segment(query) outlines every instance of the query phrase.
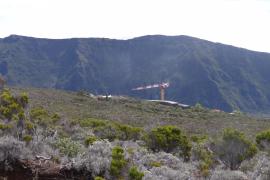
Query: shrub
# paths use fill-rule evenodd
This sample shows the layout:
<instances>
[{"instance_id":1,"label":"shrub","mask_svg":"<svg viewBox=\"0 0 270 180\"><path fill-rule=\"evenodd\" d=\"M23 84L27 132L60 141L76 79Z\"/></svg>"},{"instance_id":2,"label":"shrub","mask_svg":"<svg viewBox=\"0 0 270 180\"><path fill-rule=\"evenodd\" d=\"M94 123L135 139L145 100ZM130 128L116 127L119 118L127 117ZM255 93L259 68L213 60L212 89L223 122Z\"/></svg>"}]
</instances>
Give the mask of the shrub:
<instances>
[{"instance_id":1,"label":"shrub","mask_svg":"<svg viewBox=\"0 0 270 180\"><path fill-rule=\"evenodd\" d=\"M22 94L18 97L18 101L23 108L25 108L29 102L29 98L27 94L24 92L25 93L20 93Z\"/></svg>"},{"instance_id":2,"label":"shrub","mask_svg":"<svg viewBox=\"0 0 270 180\"><path fill-rule=\"evenodd\" d=\"M31 135L24 135L23 137L23 141L26 141L24 142L29 143L31 140L32 142L32 138L33 139Z\"/></svg>"},{"instance_id":3,"label":"shrub","mask_svg":"<svg viewBox=\"0 0 270 180\"><path fill-rule=\"evenodd\" d=\"M102 126L105 126L107 124L105 120L96 119L92 118L87 118L89 119L86 119L79 121L81 127L90 127L94 128Z\"/></svg>"},{"instance_id":4,"label":"shrub","mask_svg":"<svg viewBox=\"0 0 270 180\"><path fill-rule=\"evenodd\" d=\"M38 125L44 128L50 127L54 127L56 122L60 120L61 119L59 115L56 113L55 113L52 115L49 114L47 110L42 107L39 107L31 109L30 114L30 118L31 122L33 122Z\"/></svg>"},{"instance_id":5,"label":"shrub","mask_svg":"<svg viewBox=\"0 0 270 180\"><path fill-rule=\"evenodd\" d=\"M94 129L94 134L102 139L108 139L110 141L114 141L112 140L119 139L121 136L121 132L111 123L107 123L107 124L103 126L99 126L95 128Z\"/></svg>"},{"instance_id":6,"label":"shrub","mask_svg":"<svg viewBox=\"0 0 270 180\"><path fill-rule=\"evenodd\" d=\"M164 151L168 153L173 152L176 150L180 150L180 156L183 156L185 160L189 160L190 156L191 149L191 145L186 135L184 135L182 131L178 128L174 126L163 126L151 130L151 131L146 138L146 142L149 148L153 150L155 152L160 151Z\"/></svg>"},{"instance_id":7,"label":"shrub","mask_svg":"<svg viewBox=\"0 0 270 180\"><path fill-rule=\"evenodd\" d=\"M161 166L163 167L155 167L150 170L150 172L145 172L145 174L143 178L145 180L180 180L184 179L185 180L190 179L194 179L190 177L193 175L189 174L187 175L186 173L181 171L172 169L165 166Z\"/></svg>"},{"instance_id":8,"label":"shrub","mask_svg":"<svg viewBox=\"0 0 270 180\"><path fill-rule=\"evenodd\" d=\"M218 170L214 171L210 179L211 180L243 180L248 179L246 175L243 172L239 171L222 170Z\"/></svg>"},{"instance_id":9,"label":"shrub","mask_svg":"<svg viewBox=\"0 0 270 180\"><path fill-rule=\"evenodd\" d=\"M13 137L11 136L3 136L5 137L0 137L0 162L4 162L5 161L9 162L13 162L20 159L31 159L32 157L31 153L30 153L29 149L26 148L23 142L19 141Z\"/></svg>"},{"instance_id":10,"label":"shrub","mask_svg":"<svg viewBox=\"0 0 270 180\"><path fill-rule=\"evenodd\" d=\"M94 142L98 140L98 138L94 136L88 136L84 139L86 140L84 141L86 146L92 145Z\"/></svg>"},{"instance_id":11,"label":"shrub","mask_svg":"<svg viewBox=\"0 0 270 180\"><path fill-rule=\"evenodd\" d=\"M265 130L267 131L264 131L260 133L259 132L256 136L256 142L259 146L261 148L266 150L270 150L270 130Z\"/></svg>"},{"instance_id":12,"label":"shrub","mask_svg":"<svg viewBox=\"0 0 270 180\"><path fill-rule=\"evenodd\" d=\"M111 144L107 141L96 141L96 142L89 146L85 153L78 156L75 160L75 167L78 171L85 170L85 169L90 172L92 173L93 177L103 175L109 174L109 172L111 161L111 155L112 151Z\"/></svg>"},{"instance_id":13,"label":"shrub","mask_svg":"<svg viewBox=\"0 0 270 180\"><path fill-rule=\"evenodd\" d=\"M30 114L31 119L40 119L44 116L48 116L48 115L47 111L43 108L42 107L38 107L38 108L31 109Z\"/></svg>"},{"instance_id":14,"label":"shrub","mask_svg":"<svg viewBox=\"0 0 270 180\"><path fill-rule=\"evenodd\" d=\"M60 120L61 118L59 114L58 113L54 113L51 118L53 122L54 123Z\"/></svg>"},{"instance_id":15,"label":"shrub","mask_svg":"<svg viewBox=\"0 0 270 180\"><path fill-rule=\"evenodd\" d=\"M195 159L199 161L199 167L200 171L203 176L208 176L210 172L209 171L213 164L213 155L207 148L204 144L195 144L193 148L193 155Z\"/></svg>"},{"instance_id":16,"label":"shrub","mask_svg":"<svg viewBox=\"0 0 270 180\"><path fill-rule=\"evenodd\" d=\"M196 112L201 112L205 110L203 106L201 105L203 104L197 103L196 103L194 107L191 109Z\"/></svg>"},{"instance_id":17,"label":"shrub","mask_svg":"<svg viewBox=\"0 0 270 180\"><path fill-rule=\"evenodd\" d=\"M162 165L160 162L156 161L152 161L152 163L151 161L149 165L152 167L161 167Z\"/></svg>"},{"instance_id":18,"label":"shrub","mask_svg":"<svg viewBox=\"0 0 270 180\"><path fill-rule=\"evenodd\" d=\"M110 168L110 172L112 176L119 177L121 173L122 169L126 164L126 160L124 158L124 151L121 147L117 146L112 149L112 159Z\"/></svg>"},{"instance_id":19,"label":"shrub","mask_svg":"<svg viewBox=\"0 0 270 180\"><path fill-rule=\"evenodd\" d=\"M0 118L5 118L9 120L10 120L14 117L21 116L24 116L24 112L23 109L26 105L28 102L29 101L24 99L29 97L24 97L24 95L16 97L12 95L10 91L6 89L0 93ZM22 119L21 117L19 118ZM18 114L19 113L21 114Z\"/></svg>"},{"instance_id":20,"label":"shrub","mask_svg":"<svg viewBox=\"0 0 270 180\"><path fill-rule=\"evenodd\" d=\"M142 133L142 129L137 127L131 127L133 126L118 124L119 123L115 124L116 126L122 133L123 134L120 139L123 140L136 140L140 139Z\"/></svg>"},{"instance_id":21,"label":"shrub","mask_svg":"<svg viewBox=\"0 0 270 180\"><path fill-rule=\"evenodd\" d=\"M192 137L190 138L192 142L199 143L204 143L208 138L208 136L206 135L192 135L194 136L190 136Z\"/></svg>"},{"instance_id":22,"label":"shrub","mask_svg":"<svg viewBox=\"0 0 270 180\"><path fill-rule=\"evenodd\" d=\"M33 133L35 127L33 123L29 121L27 121L25 122L25 126L26 130L30 133Z\"/></svg>"},{"instance_id":23,"label":"shrub","mask_svg":"<svg viewBox=\"0 0 270 180\"><path fill-rule=\"evenodd\" d=\"M105 180L103 177L97 176L93 179L96 180Z\"/></svg>"},{"instance_id":24,"label":"shrub","mask_svg":"<svg viewBox=\"0 0 270 180\"><path fill-rule=\"evenodd\" d=\"M2 131L8 130L12 128L12 125L10 124L4 124L0 123L0 130L4 130Z\"/></svg>"},{"instance_id":25,"label":"shrub","mask_svg":"<svg viewBox=\"0 0 270 180\"><path fill-rule=\"evenodd\" d=\"M225 129L223 133L223 135L220 141L216 142L213 148L214 151L217 155L224 163L224 164L232 170L238 169L238 168L243 160L248 159L252 157L257 153L257 149L255 145L250 141L247 139L243 133L238 131L234 129Z\"/></svg>"},{"instance_id":26,"label":"shrub","mask_svg":"<svg viewBox=\"0 0 270 180\"><path fill-rule=\"evenodd\" d=\"M142 179L144 175L145 174L141 172L136 168L138 167L134 166L130 168L129 171L129 176L131 180L142 180Z\"/></svg>"},{"instance_id":27,"label":"shrub","mask_svg":"<svg viewBox=\"0 0 270 180\"><path fill-rule=\"evenodd\" d=\"M112 141L116 139L123 140L137 140L141 138L142 130L141 128L129 126L130 125L124 125L119 123L107 121L105 120L91 118L87 118L89 119L86 119L79 121L80 126L83 127L89 127L93 128L95 135L101 138L102 139L107 139L110 141Z\"/></svg>"},{"instance_id":28,"label":"shrub","mask_svg":"<svg viewBox=\"0 0 270 180\"><path fill-rule=\"evenodd\" d=\"M62 138L61 140L60 138L56 144L56 146L60 151L60 152L68 156L69 157L75 157L79 152L81 148L81 145L77 142L73 141L69 138Z\"/></svg>"}]
</instances>

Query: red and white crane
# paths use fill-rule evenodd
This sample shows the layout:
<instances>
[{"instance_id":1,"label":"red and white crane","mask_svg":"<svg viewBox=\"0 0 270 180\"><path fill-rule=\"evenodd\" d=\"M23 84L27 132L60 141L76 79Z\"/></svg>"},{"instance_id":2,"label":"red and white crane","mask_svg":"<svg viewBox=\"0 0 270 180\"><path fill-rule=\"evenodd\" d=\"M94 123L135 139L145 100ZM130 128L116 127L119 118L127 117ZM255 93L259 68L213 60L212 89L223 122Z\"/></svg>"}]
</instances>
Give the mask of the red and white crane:
<instances>
[{"instance_id":1,"label":"red and white crane","mask_svg":"<svg viewBox=\"0 0 270 180\"><path fill-rule=\"evenodd\" d=\"M169 87L170 83L169 85L169 82L164 82L159 84L155 84L144 86L139 87L131 89L134 90L142 90L156 88L160 88L160 100L164 101L165 99L165 89Z\"/></svg>"}]
</instances>

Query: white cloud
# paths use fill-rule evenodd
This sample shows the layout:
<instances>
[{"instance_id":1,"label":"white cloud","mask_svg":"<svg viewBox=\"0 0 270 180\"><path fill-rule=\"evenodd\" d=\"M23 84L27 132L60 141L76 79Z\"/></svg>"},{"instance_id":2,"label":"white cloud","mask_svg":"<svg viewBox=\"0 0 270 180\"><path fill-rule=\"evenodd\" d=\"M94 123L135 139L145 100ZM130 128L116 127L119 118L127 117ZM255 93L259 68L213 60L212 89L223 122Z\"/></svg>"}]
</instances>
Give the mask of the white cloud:
<instances>
[{"instance_id":1,"label":"white cloud","mask_svg":"<svg viewBox=\"0 0 270 180\"><path fill-rule=\"evenodd\" d=\"M234 45L255 50L270 52L270 23L268 22L270 18L270 0L162 0L60 0L0 0L0 37L4 37L10 34L16 34L40 37L54 38L87 37L130 38L143 35L152 34L179 35L183 34L210 40Z\"/></svg>"}]
</instances>

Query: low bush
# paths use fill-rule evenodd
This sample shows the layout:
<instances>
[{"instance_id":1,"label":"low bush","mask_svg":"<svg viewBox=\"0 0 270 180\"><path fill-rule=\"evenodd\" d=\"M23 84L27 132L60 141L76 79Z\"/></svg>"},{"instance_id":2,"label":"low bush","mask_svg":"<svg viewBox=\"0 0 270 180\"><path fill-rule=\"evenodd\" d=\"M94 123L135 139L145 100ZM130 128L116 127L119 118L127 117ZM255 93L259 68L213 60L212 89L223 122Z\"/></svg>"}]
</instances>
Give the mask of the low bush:
<instances>
[{"instance_id":1,"label":"low bush","mask_svg":"<svg viewBox=\"0 0 270 180\"><path fill-rule=\"evenodd\" d=\"M30 118L31 122L34 122L36 124L46 128L47 127L52 125L51 120L48 113L45 109L41 107L36 107L38 108L34 108L30 110Z\"/></svg>"},{"instance_id":2,"label":"low bush","mask_svg":"<svg viewBox=\"0 0 270 180\"><path fill-rule=\"evenodd\" d=\"M115 125L117 129L121 132L122 136L122 137L119 138L122 140L136 140L140 139L143 131L141 128L129 126L130 125L125 125L117 123Z\"/></svg>"},{"instance_id":3,"label":"low bush","mask_svg":"<svg viewBox=\"0 0 270 180\"><path fill-rule=\"evenodd\" d=\"M0 137L0 162L7 162L4 164L7 164L15 161L21 159L31 159L32 157L32 152L30 152L28 148L26 148L24 143L22 141L18 141L18 140L11 136L3 136L5 137Z\"/></svg>"},{"instance_id":4,"label":"low bush","mask_svg":"<svg viewBox=\"0 0 270 180\"><path fill-rule=\"evenodd\" d=\"M141 128L129 126L130 125L125 125L118 123L104 120L91 118L87 118L89 119L86 119L79 121L80 126L83 127L89 127L93 129L95 135L102 139L107 139L110 141L112 141L116 139L123 140L137 140L141 138L143 130Z\"/></svg>"},{"instance_id":5,"label":"low bush","mask_svg":"<svg viewBox=\"0 0 270 180\"><path fill-rule=\"evenodd\" d=\"M115 124L109 123L108 123L103 126L99 126L95 128L94 129L94 134L100 138L103 139L109 139L107 140L112 141L116 139L121 139L121 132L113 125Z\"/></svg>"},{"instance_id":6,"label":"low bush","mask_svg":"<svg viewBox=\"0 0 270 180\"><path fill-rule=\"evenodd\" d=\"M81 148L81 145L77 142L73 141L69 138L62 138L60 139L59 139L57 143L55 145L60 151L63 154L68 156L69 157L75 157L79 152Z\"/></svg>"},{"instance_id":7,"label":"low bush","mask_svg":"<svg viewBox=\"0 0 270 180\"><path fill-rule=\"evenodd\" d=\"M211 177L210 180L244 180L248 179L246 175L243 172L239 171L222 170L217 170L213 172Z\"/></svg>"},{"instance_id":8,"label":"low bush","mask_svg":"<svg viewBox=\"0 0 270 180\"><path fill-rule=\"evenodd\" d=\"M0 130L4 131L8 130L12 128L12 125L10 124L6 124L0 123Z\"/></svg>"},{"instance_id":9,"label":"low bush","mask_svg":"<svg viewBox=\"0 0 270 180\"><path fill-rule=\"evenodd\" d=\"M84 142L86 146L92 145L94 142L98 140L98 138L94 136L88 136L86 137Z\"/></svg>"},{"instance_id":10,"label":"low bush","mask_svg":"<svg viewBox=\"0 0 270 180\"><path fill-rule=\"evenodd\" d=\"M151 130L151 132L146 136L145 140L149 148L155 152L162 151L169 153L173 152L178 151L180 152L180 156L184 157L185 160L189 160L191 151L191 145L186 135L178 128L174 126L163 126Z\"/></svg>"},{"instance_id":11,"label":"low bush","mask_svg":"<svg viewBox=\"0 0 270 180\"><path fill-rule=\"evenodd\" d=\"M32 134L34 133L35 129L35 125L31 122L28 120L26 121L25 122L25 128L27 131L27 133Z\"/></svg>"},{"instance_id":12,"label":"low bush","mask_svg":"<svg viewBox=\"0 0 270 180\"><path fill-rule=\"evenodd\" d=\"M55 123L61 119L60 115L58 113L54 113L51 117L51 118L53 122L54 123Z\"/></svg>"},{"instance_id":13,"label":"low bush","mask_svg":"<svg viewBox=\"0 0 270 180\"><path fill-rule=\"evenodd\" d=\"M172 169L165 166L161 166L163 167L155 167L150 170L151 171L145 172L143 179L148 180L180 180L185 179L185 180L189 179L193 179L191 178L191 174L187 174L184 172L177 170Z\"/></svg>"},{"instance_id":14,"label":"low bush","mask_svg":"<svg viewBox=\"0 0 270 180\"><path fill-rule=\"evenodd\" d=\"M2 91L0 95L0 118L5 119L11 120L12 119L25 119L21 117L24 116L24 109L28 103L28 96L24 93L20 96L13 96L9 90L7 89L6 89Z\"/></svg>"},{"instance_id":15,"label":"low bush","mask_svg":"<svg viewBox=\"0 0 270 180\"><path fill-rule=\"evenodd\" d=\"M33 139L31 135L24 135L23 137L23 141L26 141L24 142L29 143L31 140L32 142L32 138Z\"/></svg>"},{"instance_id":16,"label":"low bush","mask_svg":"<svg viewBox=\"0 0 270 180\"><path fill-rule=\"evenodd\" d=\"M103 177L97 176L93 179L96 180L105 180Z\"/></svg>"},{"instance_id":17,"label":"low bush","mask_svg":"<svg viewBox=\"0 0 270 180\"><path fill-rule=\"evenodd\" d=\"M129 171L129 178L132 180L142 180L142 179L144 175L144 173L140 172L136 166L134 166L130 168Z\"/></svg>"},{"instance_id":18,"label":"low bush","mask_svg":"<svg viewBox=\"0 0 270 180\"><path fill-rule=\"evenodd\" d=\"M89 146L83 154L79 154L75 159L75 167L78 171L82 171L86 170L91 173L93 177L100 176L105 177L109 177L109 171L111 163L111 158L112 150L111 143L107 141L96 141L93 145Z\"/></svg>"},{"instance_id":19,"label":"low bush","mask_svg":"<svg viewBox=\"0 0 270 180\"><path fill-rule=\"evenodd\" d=\"M190 138L192 142L199 143L204 143L208 138L208 136L206 135L192 135L194 136L190 136L192 137Z\"/></svg>"},{"instance_id":20,"label":"low bush","mask_svg":"<svg viewBox=\"0 0 270 180\"><path fill-rule=\"evenodd\" d=\"M29 97L27 93L23 92L22 94L21 92L21 95L17 97L17 102L24 108L26 108L27 104L28 106L29 101Z\"/></svg>"},{"instance_id":21,"label":"low bush","mask_svg":"<svg viewBox=\"0 0 270 180\"><path fill-rule=\"evenodd\" d=\"M124 158L124 151L121 147L117 146L112 149L112 159L111 163L110 170L111 175L115 177L119 177L123 168L126 164L127 163L125 159Z\"/></svg>"},{"instance_id":22,"label":"low bush","mask_svg":"<svg viewBox=\"0 0 270 180\"><path fill-rule=\"evenodd\" d=\"M156 161L152 161L152 163L151 161L149 165L152 167L161 167L162 165L160 162Z\"/></svg>"},{"instance_id":23,"label":"low bush","mask_svg":"<svg viewBox=\"0 0 270 180\"><path fill-rule=\"evenodd\" d=\"M89 119L84 119L79 121L80 126L83 127L90 127L94 128L102 126L105 126L106 125L106 121L104 120L92 118L87 118Z\"/></svg>"},{"instance_id":24,"label":"low bush","mask_svg":"<svg viewBox=\"0 0 270 180\"><path fill-rule=\"evenodd\" d=\"M264 131L260 133L259 132L256 136L256 142L259 146L262 149L270 151L270 130L265 130L267 131Z\"/></svg>"},{"instance_id":25,"label":"low bush","mask_svg":"<svg viewBox=\"0 0 270 180\"><path fill-rule=\"evenodd\" d=\"M193 156L194 160L200 161L199 162L199 168L202 175L203 176L208 176L210 173L210 169L213 165L214 159L213 155L207 148L204 144L197 143L199 144L195 144L192 149L192 153L194 157Z\"/></svg>"}]
</instances>

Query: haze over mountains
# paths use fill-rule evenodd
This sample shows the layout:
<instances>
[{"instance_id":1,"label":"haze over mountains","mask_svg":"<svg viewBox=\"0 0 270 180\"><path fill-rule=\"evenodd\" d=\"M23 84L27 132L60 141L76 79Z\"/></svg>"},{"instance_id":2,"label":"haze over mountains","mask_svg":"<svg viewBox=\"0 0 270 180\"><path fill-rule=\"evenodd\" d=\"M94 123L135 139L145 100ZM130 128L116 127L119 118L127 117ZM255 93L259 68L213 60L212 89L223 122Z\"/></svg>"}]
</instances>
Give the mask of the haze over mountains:
<instances>
[{"instance_id":1,"label":"haze over mountains","mask_svg":"<svg viewBox=\"0 0 270 180\"><path fill-rule=\"evenodd\" d=\"M55 40L51 39L43 39L13 35L6 38L0 39L0 73L4 75L10 85L56 88L70 90L87 90L96 94L120 94L144 98L159 99L159 89L136 92L130 90L138 86L160 82L169 81L171 85L166 91L166 99L192 105L198 102L205 106L230 111L237 109L248 112L270 112L270 54L243 49L186 36L145 36L127 40L118 40L98 38L80 38Z\"/></svg>"}]
</instances>

